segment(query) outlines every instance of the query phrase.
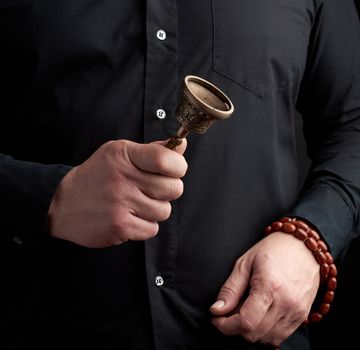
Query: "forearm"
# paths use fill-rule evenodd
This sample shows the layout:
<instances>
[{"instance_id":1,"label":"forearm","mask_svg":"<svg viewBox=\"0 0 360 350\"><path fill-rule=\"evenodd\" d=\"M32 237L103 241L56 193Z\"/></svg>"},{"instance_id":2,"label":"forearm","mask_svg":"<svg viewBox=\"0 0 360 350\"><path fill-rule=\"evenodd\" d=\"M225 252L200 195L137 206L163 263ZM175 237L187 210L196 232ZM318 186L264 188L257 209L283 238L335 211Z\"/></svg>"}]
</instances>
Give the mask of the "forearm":
<instances>
[{"instance_id":1,"label":"forearm","mask_svg":"<svg viewBox=\"0 0 360 350\"><path fill-rule=\"evenodd\" d=\"M317 20L313 29L313 40L310 46L309 62L298 99L297 107L304 119L304 134L307 145L307 151L312 163L310 170L303 189L296 203L286 215L299 217L309 221L318 229L328 244L333 255L336 256L344 249L359 230L360 206L360 71L359 63L360 59L360 28L353 1L344 1L326 2L322 1L317 14ZM346 26L342 25L346 20Z\"/></svg>"},{"instance_id":2,"label":"forearm","mask_svg":"<svg viewBox=\"0 0 360 350\"><path fill-rule=\"evenodd\" d=\"M6 229L2 234L12 234L16 233L24 238L30 235L37 235L46 232L47 218L47 214L50 203L53 196L59 183L71 167L63 165L47 165L24 161L15 160L11 156L0 154L0 213L2 224Z\"/></svg>"}]
</instances>

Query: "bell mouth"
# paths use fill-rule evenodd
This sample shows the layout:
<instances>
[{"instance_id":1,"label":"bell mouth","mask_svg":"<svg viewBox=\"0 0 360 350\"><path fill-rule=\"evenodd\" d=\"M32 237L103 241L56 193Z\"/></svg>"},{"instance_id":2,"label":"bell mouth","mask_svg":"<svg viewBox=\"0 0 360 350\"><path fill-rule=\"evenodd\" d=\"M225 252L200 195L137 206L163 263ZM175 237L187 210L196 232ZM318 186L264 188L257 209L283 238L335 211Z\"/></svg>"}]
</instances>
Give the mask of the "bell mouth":
<instances>
[{"instance_id":1,"label":"bell mouth","mask_svg":"<svg viewBox=\"0 0 360 350\"><path fill-rule=\"evenodd\" d=\"M205 112L210 116L217 119L225 119L231 116L234 111L234 107L230 99L218 88L214 85L207 81L199 77L192 75L187 75L184 80L184 88L183 86L184 93L191 102L201 110Z\"/></svg>"}]
</instances>

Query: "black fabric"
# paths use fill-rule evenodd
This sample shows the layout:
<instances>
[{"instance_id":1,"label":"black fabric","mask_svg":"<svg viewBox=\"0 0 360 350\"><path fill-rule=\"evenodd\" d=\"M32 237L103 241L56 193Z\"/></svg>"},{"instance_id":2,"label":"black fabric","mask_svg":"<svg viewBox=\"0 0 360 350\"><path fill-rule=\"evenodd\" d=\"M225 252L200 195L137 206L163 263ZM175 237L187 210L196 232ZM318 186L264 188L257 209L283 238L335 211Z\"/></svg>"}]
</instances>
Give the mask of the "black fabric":
<instances>
[{"instance_id":1,"label":"black fabric","mask_svg":"<svg viewBox=\"0 0 360 350\"><path fill-rule=\"evenodd\" d=\"M359 230L360 162L360 29L353 0L275 1L161 0L142 1L90 0L67 1L45 0L2 0L0 4L0 164L1 274L4 294L0 316L4 346L9 349L66 347L75 344L83 348L94 346L104 349L263 349L266 345L246 343L241 337L224 337L211 326L209 308L237 258L262 237L264 226L286 213L304 218L318 228L336 257L346 247ZM188 74L200 75L219 86L234 101L235 113L229 120L217 123L204 135L189 135L186 157L189 164L184 195L174 203L171 218L160 225L159 236L146 242L133 242L105 249L91 250L48 237L46 233L46 215L51 198L59 182L69 169L81 163L106 141L120 139L144 142L168 138L178 128L174 111L179 100L182 79ZM299 195L295 125L297 110L302 114L308 151L312 164L305 186ZM307 330L300 329L283 345L283 349L307 349ZM158 108L166 110L167 116L163 121L155 116ZM163 287L155 287L155 277L160 274L165 280ZM168 36L162 41L155 36L161 28Z\"/></svg>"}]
</instances>

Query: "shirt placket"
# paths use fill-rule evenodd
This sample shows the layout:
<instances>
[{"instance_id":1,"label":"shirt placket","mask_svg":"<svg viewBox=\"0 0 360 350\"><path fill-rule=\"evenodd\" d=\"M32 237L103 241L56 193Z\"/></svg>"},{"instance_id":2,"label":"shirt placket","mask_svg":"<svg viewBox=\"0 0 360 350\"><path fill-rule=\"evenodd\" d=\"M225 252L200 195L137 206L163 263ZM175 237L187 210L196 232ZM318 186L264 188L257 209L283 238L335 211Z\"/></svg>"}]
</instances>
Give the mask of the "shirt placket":
<instances>
[{"instance_id":1,"label":"shirt placket","mask_svg":"<svg viewBox=\"0 0 360 350\"><path fill-rule=\"evenodd\" d=\"M176 131L177 124L174 112L179 100L180 85L178 79L177 54L177 6L175 0L148 0L146 12L147 45L145 83L144 114L144 142L166 139ZM169 344L177 338L184 337L177 328L173 310L175 288L174 275L177 245L176 224L176 204L173 203L171 217L165 222L160 224L160 229L156 238L145 241L145 250L147 281L155 345L157 350L168 348Z\"/></svg>"},{"instance_id":2,"label":"shirt placket","mask_svg":"<svg viewBox=\"0 0 360 350\"><path fill-rule=\"evenodd\" d=\"M146 18L147 45L146 58L145 89L144 108L144 138L145 142L168 138L176 129L176 119L174 115L174 111L178 102L178 95L179 87L177 75L178 71L177 64L177 20L176 1L172 0L154 0L147 1Z\"/></svg>"},{"instance_id":3,"label":"shirt placket","mask_svg":"<svg viewBox=\"0 0 360 350\"><path fill-rule=\"evenodd\" d=\"M144 136L145 142L168 139L176 130L177 123L174 111L179 101L181 87L178 80L177 25L177 5L175 0L148 0L146 14L147 44L146 60L144 114ZM168 349L173 340L183 338L185 334L180 334L174 314L174 303L176 296L174 276L177 245L176 204L173 202L171 217L160 225L160 230L156 237L145 242L146 273L155 345L157 350L162 349Z\"/></svg>"}]
</instances>

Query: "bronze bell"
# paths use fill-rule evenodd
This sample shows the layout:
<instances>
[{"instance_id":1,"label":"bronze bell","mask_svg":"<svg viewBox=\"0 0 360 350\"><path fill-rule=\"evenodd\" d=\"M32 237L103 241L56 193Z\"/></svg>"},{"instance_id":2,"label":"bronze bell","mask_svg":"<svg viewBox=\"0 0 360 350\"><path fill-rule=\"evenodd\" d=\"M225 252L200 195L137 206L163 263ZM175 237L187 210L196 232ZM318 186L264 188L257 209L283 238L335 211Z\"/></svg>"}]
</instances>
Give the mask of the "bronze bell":
<instances>
[{"instance_id":1,"label":"bronze bell","mask_svg":"<svg viewBox=\"0 0 360 350\"><path fill-rule=\"evenodd\" d=\"M207 81L199 77L193 75L189 75L184 78L182 89L183 93L182 99L180 102L175 112L178 122L181 124L175 135L170 139L166 145L166 147L172 149L181 144L182 138L186 137L189 133L191 131L201 134L205 133L209 127L213 124L215 120L226 119L230 117L234 111L234 107L231 101L219 88Z\"/></svg>"}]
</instances>

